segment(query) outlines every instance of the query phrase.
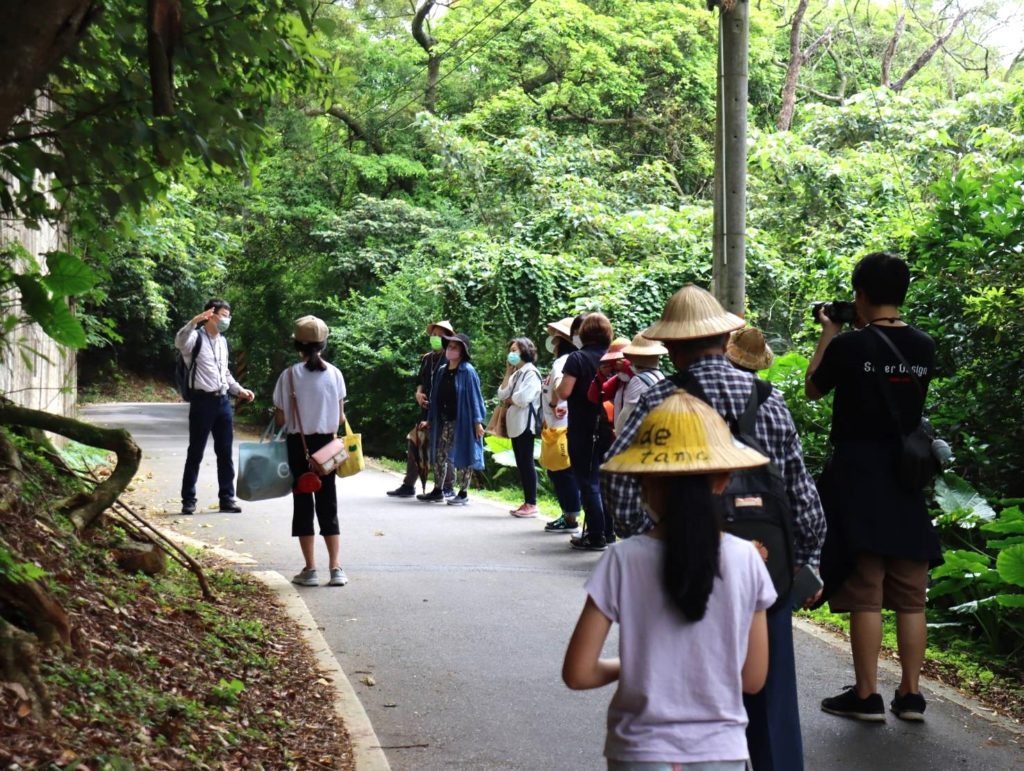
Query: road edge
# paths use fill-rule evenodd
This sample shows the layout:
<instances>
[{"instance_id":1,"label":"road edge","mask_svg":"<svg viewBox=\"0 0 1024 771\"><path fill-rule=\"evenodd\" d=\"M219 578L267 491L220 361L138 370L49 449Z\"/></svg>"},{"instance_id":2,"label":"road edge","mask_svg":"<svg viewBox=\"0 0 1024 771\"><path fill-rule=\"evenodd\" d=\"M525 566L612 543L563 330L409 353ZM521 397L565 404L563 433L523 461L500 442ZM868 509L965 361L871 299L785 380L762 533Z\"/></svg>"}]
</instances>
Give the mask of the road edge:
<instances>
[{"instance_id":1,"label":"road edge","mask_svg":"<svg viewBox=\"0 0 1024 771\"><path fill-rule=\"evenodd\" d=\"M308 607L295 588L286 577L275 571L248 570L247 572L268 587L280 601L289 618L299 626L305 642L310 649L320 671L331 684L334 694L334 710L343 723L352 747L354 767L359 771L392 771L370 720L349 679L328 645ZM165 537L174 542L206 551L238 567L251 568L259 563L253 558L180 533L171 529L154 527Z\"/></svg>"},{"instance_id":2,"label":"road edge","mask_svg":"<svg viewBox=\"0 0 1024 771\"><path fill-rule=\"evenodd\" d=\"M251 571L254 575L272 590L284 606L287 613L299 626L306 642L312 651L319 669L332 683L335 693L335 711L343 722L352 745L354 766L359 771L390 771L390 765L383 750L371 722L350 681L328 645L306 604L289 580L276 571Z\"/></svg>"}]
</instances>

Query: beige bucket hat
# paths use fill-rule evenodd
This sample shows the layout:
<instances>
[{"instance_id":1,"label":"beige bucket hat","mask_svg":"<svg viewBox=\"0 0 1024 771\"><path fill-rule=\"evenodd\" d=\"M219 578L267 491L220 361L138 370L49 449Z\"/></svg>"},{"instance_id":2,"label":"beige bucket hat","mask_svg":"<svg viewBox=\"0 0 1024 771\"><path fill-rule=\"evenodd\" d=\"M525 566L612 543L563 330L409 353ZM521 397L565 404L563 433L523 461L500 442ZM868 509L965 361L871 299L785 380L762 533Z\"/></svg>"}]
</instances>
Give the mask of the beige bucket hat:
<instances>
[{"instance_id":1,"label":"beige bucket hat","mask_svg":"<svg viewBox=\"0 0 1024 771\"><path fill-rule=\"evenodd\" d=\"M312 315L307 315L294 321L293 328L293 339L302 343L322 343L327 339L328 333L328 328L324 321Z\"/></svg>"},{"instance_id":2,"label":"beige bucket hat","mask_svg":"<svg viewBox=\"0 0 1024 771\"><path fill-rule=\"evenodd\" d=\"M426 332L429 336L432 328L437 327L445 331L449 335L454 335L455 331L450 321L446 320L439 321L436 321L428 324L426 328Z\"/></svg>"},{"instance_id":3,"label":"beige bucket hat","mask_svg":"<svg viewBox=\"0 0 1024 771\"><path fill-rule=\"evenodd\" d=\"M625 347L622 351L624 355L632 359L634 357L656 357L669 354L667 348L655 341L647 338L641 333L633 337L629 345Z\"/></svg>"},{"instance_id":4,"label":"beige bucket hat","mask_svg":"<svg viewBox=\"0 0 1024 771\"><path fill-rule=\"evenodd\" d=\"M570 316L555 322L550 322L546 324L546 330L548 335L552 337L560 337L568 341L572 342L571 327L572 323L575 317Z\"/></svg>"},{"instance_id":5,"label":"beige bucket hat","mask_svg":"<svg viewBox=\"0 0 1024 771\"><path fill-rule=\"evenodd\" d=\"M732 332L725 354L728 359L735 364L748 370L757 371L767 369L772 365L774 354L766 342L763 333L758 329L751 326Z\"/></svg>"},{"instance_id":6,"label":"beige bucket hat","mask_svg":"<svg viewBox=\"0 0 1024 771\"><path fill-rule=\"evenodd\" d=\"M611 458L601 466L601 470L613 473L632 474L679 475L722 472L756 467L769 463L767 457L735 441L725 421L712 407L681 389L677 389L643 419L633 441L627 449Z\"/></svg>"},{"instance_id":7,"label":"beige bucket hat","mask_svg":"<svg viewBox=\"0 0 1024 771\"><path fill-rule=\"evenodd\" d=\"M667 303L661 318L641 333L646 338L659 341L696 339L724 334L745 326L744 320L737 316L724 310L716 298L709 292L691 283L674 293Z\"/></svg>"}]
</instances>

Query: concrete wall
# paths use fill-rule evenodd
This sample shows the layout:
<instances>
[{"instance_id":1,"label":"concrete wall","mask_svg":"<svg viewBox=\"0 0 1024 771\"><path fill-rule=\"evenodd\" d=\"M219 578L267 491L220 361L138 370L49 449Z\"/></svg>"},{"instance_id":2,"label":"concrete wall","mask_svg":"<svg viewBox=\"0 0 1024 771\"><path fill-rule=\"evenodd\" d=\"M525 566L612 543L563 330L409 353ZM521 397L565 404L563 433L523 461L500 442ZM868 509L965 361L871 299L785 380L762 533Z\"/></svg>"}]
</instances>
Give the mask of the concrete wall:
<instances>
[{"instance_id":1,"label":"concrete wall","mask_svg":"<svg viewBox=\"0 0 1024 771\"><path fill-rule=\"evenodd\" d=\"M59 346L35 324L20 324L6 336L6 347L0 350L0 394L19 405L69 416L74 414L77 398L76 364L74 351ZM67 237L63 228L41 222L38 230L28 229L19 222L0 219L0 247L19 242L40 265L44 265L42 255L49 251L66 247ZM17 292L0 295L0 320L12 315L21 316L21 311L17 301Z\"/></svg>"}]
</instances>

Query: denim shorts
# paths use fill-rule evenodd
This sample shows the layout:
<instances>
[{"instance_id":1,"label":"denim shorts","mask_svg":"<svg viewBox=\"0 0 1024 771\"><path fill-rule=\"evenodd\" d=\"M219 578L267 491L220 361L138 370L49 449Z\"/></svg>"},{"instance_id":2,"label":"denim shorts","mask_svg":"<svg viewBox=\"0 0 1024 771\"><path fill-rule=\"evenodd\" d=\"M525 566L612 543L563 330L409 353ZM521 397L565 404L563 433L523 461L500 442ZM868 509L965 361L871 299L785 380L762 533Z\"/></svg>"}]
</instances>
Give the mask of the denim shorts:
<instances>
[{"instance_id":1,"label":"denim shorts","mask_svg":"<svg viewBox=\"0 0 1024 771\"><path fill-rule=\"evenodd\" d=\"M607 764L608 771L747 771L750 767L747 760L729 761L713 761L690 763L648 762L627 761L608 759Z\"/></svg>"}]
</instances>

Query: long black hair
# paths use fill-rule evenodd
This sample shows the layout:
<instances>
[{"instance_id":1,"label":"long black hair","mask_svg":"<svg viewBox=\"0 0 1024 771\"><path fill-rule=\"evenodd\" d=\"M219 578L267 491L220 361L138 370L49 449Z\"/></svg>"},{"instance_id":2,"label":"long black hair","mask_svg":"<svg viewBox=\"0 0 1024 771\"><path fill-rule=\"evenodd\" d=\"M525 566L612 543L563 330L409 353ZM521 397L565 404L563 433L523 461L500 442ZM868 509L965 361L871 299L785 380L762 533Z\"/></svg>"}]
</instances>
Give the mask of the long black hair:
<instances>
[{"instance_id":1,"label":"long black hair","mask_svg":"<svg viewBox=\"0 0 1024 771\"><path fill-rule=\"evenodd\" d=\"M323 371L327 369L326 363L322 360L322 353L326 346L326 341L314 342L302 342L296 339L294 342L295 349L306 358L304 365L307 370L312 371Z\"/></svg>"},{"instance_id":2,"label":"long black hair","mask_svg":"<svg viewBox=\"0 0 1024 771\"><path fill-rule=\"evenodd\" d=\"M687 620L695 622L704 618L715 577L719 574L719 557L722 521L718 499L713 495L707 475L687 475L667 479L666 511L659 512L666 543L663 566L663 586L673 603Z\"/></svg>"}]
</instances>

